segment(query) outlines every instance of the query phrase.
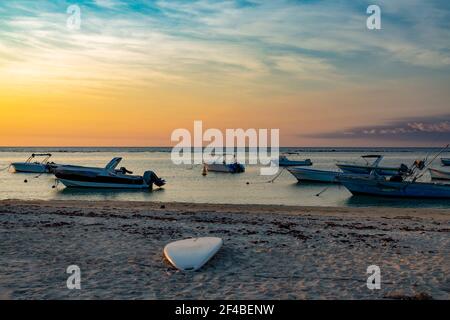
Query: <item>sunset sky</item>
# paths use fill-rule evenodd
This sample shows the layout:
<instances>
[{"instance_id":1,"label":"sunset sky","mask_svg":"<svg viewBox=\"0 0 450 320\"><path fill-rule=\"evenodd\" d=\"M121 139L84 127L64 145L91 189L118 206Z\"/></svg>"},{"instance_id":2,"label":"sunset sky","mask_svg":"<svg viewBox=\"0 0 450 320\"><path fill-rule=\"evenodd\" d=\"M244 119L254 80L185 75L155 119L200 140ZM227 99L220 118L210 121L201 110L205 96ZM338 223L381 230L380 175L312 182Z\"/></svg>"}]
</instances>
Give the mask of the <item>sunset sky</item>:
<instances>
[{"instance_id":1,"label":"sunset sky","mask_svg":"<svg viewBox=\"0 0 450 320\"><path fill-rule=\"evenodd\" d=\"M171 146L170 133L177 128L193 129L193 120L202 120L205 128L279 128L282 146L439 146L450 141L450 0L345 1L285 0L192 1L162 0L18 1L2 0L0 7L0 146ZM366 26L368 4L379 4L382 14L382 30L368 30ZM67 7L76 3L81 9L81 27L78 31L67 28Z\"/></svg>"}]
</instances>

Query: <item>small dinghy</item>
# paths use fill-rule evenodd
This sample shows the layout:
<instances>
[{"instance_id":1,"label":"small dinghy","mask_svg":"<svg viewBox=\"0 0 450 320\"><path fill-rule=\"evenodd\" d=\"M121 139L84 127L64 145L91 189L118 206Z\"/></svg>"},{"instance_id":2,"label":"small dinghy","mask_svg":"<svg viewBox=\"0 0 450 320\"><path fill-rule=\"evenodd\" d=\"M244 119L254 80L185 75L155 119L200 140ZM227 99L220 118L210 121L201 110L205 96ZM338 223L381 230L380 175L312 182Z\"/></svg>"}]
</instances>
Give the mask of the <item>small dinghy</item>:
<instances>
[{"instance_id":1,"label":"small dinghy","mask_svg":"<svg viewBox=\"0 0 450 320\"><path fill-rule=\"evenodd\" d=\"M212 172L233 173L241 173L245 172L245 166L237 161L237 158L235 154L225 154L221 155L214 155L215 157L204 162L203 168L204 172ZM226 156L232 156L232 159L226 160Z\"/></svg>"},{"instance_id":2,"label":"small dinghy","mask_svg":"<svg viewBox=\"0 0 450 320\"><path fill-rule=\"evenodd\" d=\"M52 162L48 162L52 154L48 153L34 153L24 162L16 162L11 164L15 172L28 173L50 173L53 169L57 167L58 165ZM43 157L42 161L34 161L38 157Z\"/></svg>"},{"instance_id":3,"label":"small dinghy","mask_svg":"<svg viewBox=\"0 0 450 320\"><path fill-rule=\"evenodd\" d=\"M435 169L429 168L430 176L431 174L431 179L436 180L450 180L450 172L443 171Z\"/></svg>"},{"instance_id":4,"label":"small dinghy","mask_svg":"<svg viewBox=\"0 0 450 320\"><path fill-rule=\"evenodd\" d=\"M221 238L213 237L203 237L188 239L172 242L165 246L164 251L164 255L171 264L178 269L184 271L194 271L199 269L211 259L219 250L223 246L223 241Z\"/></svg>"},{"instance_id":5,"label":"small dinghy","mask_svg":"<svg viewBox=\"0 0 450 320\"><path fill-rule=\"evenodd\" d=\"M450 166L450 158L441 158L442 165L446 166Z\"/></svg>"},{"instance_id":6,"label":"small dinghy","mask_svg":"<svg viewBox=\"0 0 450 320\"><path fill-rule=\"evenodd\" d=\"M303 166L312 166L313 164L311 160L310 159L300 160L290 160L284 155L280 155L279 158L278 164L280 167L284 167Z\"/></svg>"},{"instance_id":7,"label":"small dinghy","mask_svg":"<svg viewBox=\"0 0 450 320\"><path fill-rule=\"evenodd\" d=\"M122 159L123 158L118 157L112 159L104 168L88 167L67 165L59 166L53 170L58 182L60 182L67 187L86 188L117 189L151 189L154 184L159 187L163 186L165 184L165 180L161 179L152 171L146 171L142 176L136 175L132 175L132 172L123 167L117 170L116 168Z\"/></svg>"}]
</instances>

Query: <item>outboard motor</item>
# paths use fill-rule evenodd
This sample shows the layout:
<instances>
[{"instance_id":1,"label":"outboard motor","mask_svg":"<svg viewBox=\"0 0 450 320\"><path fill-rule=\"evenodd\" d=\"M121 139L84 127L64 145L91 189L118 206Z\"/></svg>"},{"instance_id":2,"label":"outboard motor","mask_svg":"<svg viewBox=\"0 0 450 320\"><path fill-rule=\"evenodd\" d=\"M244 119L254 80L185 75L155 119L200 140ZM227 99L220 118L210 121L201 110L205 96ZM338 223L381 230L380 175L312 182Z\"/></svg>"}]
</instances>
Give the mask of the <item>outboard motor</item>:
<instances>
[{"instance_id":1,"label":"outboard motor","mask_svg":"<svg viewBox=\"0 0 450 320\"><path fill-rule=\"evenodd\" d=\"M160 178L152 171L148 171L144 172L143 178L145 182L146 183L150 186L152 186L154 184L159 187L163 186L166 182L165 180Z\"/></svg>"},{"instance_id":2,"label":"outboard motor","mask_svg":"<svg viewBox=\"0 0 450 320\"><path fill-rule=\"evenodd\" d=\"M423 170L425 167L425 161L421 160L416 160L414 163L414 164L419 170Z\"/></svg>"}]
</instances>

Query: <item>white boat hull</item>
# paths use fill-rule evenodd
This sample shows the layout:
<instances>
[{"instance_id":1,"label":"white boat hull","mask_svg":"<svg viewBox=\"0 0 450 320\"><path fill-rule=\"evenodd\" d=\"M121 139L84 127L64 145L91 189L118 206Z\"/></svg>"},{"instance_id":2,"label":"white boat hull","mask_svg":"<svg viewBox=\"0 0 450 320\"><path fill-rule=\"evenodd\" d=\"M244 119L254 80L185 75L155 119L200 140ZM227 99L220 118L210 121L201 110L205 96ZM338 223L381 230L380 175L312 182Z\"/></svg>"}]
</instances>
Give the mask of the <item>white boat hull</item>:
<instances>
[{"instance_id":1,"label":"white boat hull","mask_svg":"<svg viewBox=\"0 0 450 320\"><path fill-rule=\"evenodd\" d=\"M178 269L185 271L194 271L199 269L213 257L218 251L222 247L223 241L221 238L213 237L205 237L201 238L188 239L172 242L165 246L164 251L164 255L169 262Z\"/></svg>"},{"instance_id":2,"label":"white boat hull","mask_svg":"<svg viewBox=\"0 0 450 320\"><path fill-rule=\"evenodd\" d=\"M378 175L387 176L392 176L398 173L399 172L399 168L389 167L367 166L356 165L346 164L337 164L337 165L344 173L355 174L369 174L374 170Z\"/></svg>"},{"instance_id":3,"label":"white boat hull","mask_svg":"<svg viewBox=\"0 0 450 320\"><path fill-rule=\"evenodd\" d=\"M447 172L439 170L429 168L429 171L432 179L439 180L450 180L450 172Z\"/></svg>"},{"instance_id":4,"label":"white boat hull","mask_svg":"<svg viewBox=\"0 0 450 320\"><path fill-rule=\"evenodd\" d=\"M314 169L303 168L293 167L295 168L290 168L286 169L295 177L296 177L299 182L304 181L322 182L331 183L338 183L337 177L341 174L341 172L335 171L320 170Z\"/></svg>"}]
</instances>

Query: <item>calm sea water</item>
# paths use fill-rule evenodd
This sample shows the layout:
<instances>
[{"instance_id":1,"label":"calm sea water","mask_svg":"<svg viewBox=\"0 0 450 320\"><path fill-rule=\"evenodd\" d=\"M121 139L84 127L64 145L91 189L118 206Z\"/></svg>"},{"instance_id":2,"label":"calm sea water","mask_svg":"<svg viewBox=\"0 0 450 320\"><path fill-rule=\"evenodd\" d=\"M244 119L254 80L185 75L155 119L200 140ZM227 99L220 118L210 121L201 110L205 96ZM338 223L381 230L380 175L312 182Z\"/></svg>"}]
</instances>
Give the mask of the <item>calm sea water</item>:
<instances>
[{"instance_id":1,"label":"calm sea water","mask_svg":"<svg viewBox=\"0 0 450 320\"><path fill-rule=\"evenodd\" d=\"M10 162L23 161L33 152L49 152L53 154L52 160L57 163L103 167L112 158L118 156L123 157L122 165L140 175L147 170L152 170L167 181L165 188L152 191L130 191L80 190L66 189L61 185L53 190L54 180L53 175L45 175L35 178L36 174L13 173L5 170L0 172L0 199L88 200L169 201L205 203L260 204L316 206L377 206L450 208L450 200L400 200L353 196L342 186L330 186L319 198L315 195L326 187L325 185L306 183L298 183L294 177L285 171L272 183L267 183L272 177L259 175L259 165L247 165L245 174L233 174L210 173L205 177L201 176L202 166L174 165L170 159L170 148L0 148L0 168L5 168ZM423 159L426 155L435 153L438 149L412 148L283 148L281 152L300 152L289 156L292 160L310 158L314 163L314 168L335 169L335 161L358 161L361 155L371 153L385 154L384 165L410 164L417 159ZM421 180L430 180L427 172ZM439 158L433 166L440 167ZM450 157L448 151L444 156ZM29 183L24 183L25 178Z\"/></svg>"}]
</instances>

